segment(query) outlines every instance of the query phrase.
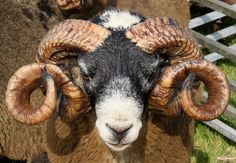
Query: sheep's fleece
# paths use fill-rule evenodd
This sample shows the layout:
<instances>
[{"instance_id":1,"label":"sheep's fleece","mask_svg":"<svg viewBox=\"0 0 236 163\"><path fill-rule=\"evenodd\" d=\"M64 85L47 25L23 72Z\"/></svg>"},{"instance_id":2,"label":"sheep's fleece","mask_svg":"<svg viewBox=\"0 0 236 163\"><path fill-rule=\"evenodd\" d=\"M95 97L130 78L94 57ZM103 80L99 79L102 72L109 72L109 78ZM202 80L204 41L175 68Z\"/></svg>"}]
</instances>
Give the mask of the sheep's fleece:
<instances>
[{"instance_id":1,"label":"sheep's fleece","mask_svg":"<svg viewBox=\"0 0 236 163\"><path fill-rule=\"evenodd\" d=\"M140 130L138 139L128 148L121 152L113 151L108 148L99 136L98 131L94 124L96 117L93 111L85 116L80 118L72 123L68 123L60 121L60 117L55 116L47 122L47 134L45 134L46 148L50 161L55 162L59 162L62 160L66 160L66 162L147 162L157 162L158 160L161 162L187 162L189 158L189 152L191 149L192 131L193 125L190 119L183 114L179 115L178 117L170 118L163 116L165 115L150 113L148 116L148 121L144 120L142 128ZM136 14L132 14L128 12L121 12L118 10L109 10L92 20L95 23L102 25L115 32L124 30L144 20L144 17ZM80 66L83 68L83 64ZM115 20L119 19L119 21Z\"/></svg>"},{"instance_id":2,"label":"sheep's fleece","mask_svg":"<svg viewBox=\"0 0 236 163\"><path fill-rule=\"evenodd\" d=\"M15 136L12 140L7 140L6 135L0 136L1 140L0 149L0 154L7 155L14 159L26 159L33 155L46 151L50 162L158 162L188 162L192 145L193 125L193 121L183 113L176 117L167 117L164 115L156 113L149 113L148 120L143 125L139 134L139 138L134 142L132 146L123 152L113 152L103 143L98 135L95 125L96 116L93 111L86 115L72 122L68 122L63 120L56 114L42 125L29 127L25 128L25 125L19 124L16 127L25 129L14 130ZM123 24L118 24L112 21L112 16L116 11L113 12L109 10L107 13L105 12L101 20L94 19L93 21L97 23L113 30L121 30L129 27L143 20L143 17L135 14L133 16L124 14L126 19L131 20L128 24L126 20ZM37 133L38 137L33 137L16 146L11 146L11 144L15 144L13 140L21 139L16 135L21 135L21 132L23 137L28 137ZM34 31L35 39L39 40L36 33L45 34L45 29L42 30ZM12 123L9 121L14 121L13 119L4 117L4 123ZM107 21L106 14L108 14L110 13L111 22ZM31 148L35 152L30 153L26 148ZM14 151L18 153L21 157L14 156ZM24 57L20 61L25 64ZM33 54L32 50L26 54ZM24 146L24 150L21 150L20 146ZM6 150L5 146L9 146L10 148ZM22 39L22 44L27 41ZM31 24L20 24L26 26ZM9 113L4 114L10 117ZM15 12L15 17L17 17L17 12ZM19 39L23 38L23 36L19 36ZM5 127L3 132L8 129ZM37 46L36 42L33 46ZM22 54L27 53L22 51ZM12 72L13 73L15 71L16 67ZM17 68L21 66L18 64Z\"/></svg>"}]
</instances>

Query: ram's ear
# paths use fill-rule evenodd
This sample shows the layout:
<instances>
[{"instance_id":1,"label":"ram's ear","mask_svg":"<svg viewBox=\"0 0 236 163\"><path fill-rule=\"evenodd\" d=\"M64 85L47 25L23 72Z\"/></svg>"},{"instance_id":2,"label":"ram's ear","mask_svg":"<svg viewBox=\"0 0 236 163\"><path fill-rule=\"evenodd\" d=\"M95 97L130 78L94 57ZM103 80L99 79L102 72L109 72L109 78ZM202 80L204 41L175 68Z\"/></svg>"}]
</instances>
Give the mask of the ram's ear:
<instances>
[{"instance_id":1,"label":"ram's ear","mask_svg":"<svg viewBox=\"0 0 236 163\"><path fill-rule=\"evenodd\" d=\"M81 73L77 59L78 58L72 58L74 59L70 59L68 63L68 70L70 74L72 82L76 85L82 88L83 90L83 81L81 77Z\"/></svg>"},{"instance_id":2,"label":"ram's ear","mask_svg":"<svg viewBox=\"0 0 236 163\"><path fill-rule=\"evenodd\" d=\"M71 78L67 77L69 76L68 68L64 68L69 65L69 60L80 53L66 53L69 51L80 51L91 52L101 45L106 38L110 35L110 31L103 27L92 23L88 21L68 19L58 24L47 33L39 45L37 59L39 63L26 66L18 70L14 76L10 79L6 93L6 102L10 111L15 118L20 121L27 124L36 124L41 122L48 118L53 112L55 110L57 89L60 89L65 97L61 106L64 110L65 116L70 119L75 119L81 114L88 111L89 102L81 88L75 85ZM48 77L46 81L48 89L46 87L47 95L45 101L39 108L33 111L30 108L29 99L30 101L30 95L35 88L39 87L43 73L49 73L52 77L52 79ZM73 68L74 75L79 75L77 69Z\"/></svg>"},{"instance_id":3,"label":"ram's ear","mask_svg":"<svg viewBox=\"0 0 236 163\"><path fill-rule=\"evenodd\" d=\"M101 46L105 39L110 35L110 31L100 25L94 24L88 21L71 19L67 19L57 25L48 32L41 42L38 49L37 61L41 63L50 63L58 65L62 68L64 73L68 76L73 76L67 84L62 86L61 89L63 93L63 101L61 104L61 108L63 108L63 115L67 118L71 119L75 119L80 114L88 111L89 102L85 96L83 96L83 91L81 81L78 81L80 74L79 66L74 62L73 58L78 57L79 54L83 52L92 52L96 50L100 46Z\"/></svg>"}]
</instances>

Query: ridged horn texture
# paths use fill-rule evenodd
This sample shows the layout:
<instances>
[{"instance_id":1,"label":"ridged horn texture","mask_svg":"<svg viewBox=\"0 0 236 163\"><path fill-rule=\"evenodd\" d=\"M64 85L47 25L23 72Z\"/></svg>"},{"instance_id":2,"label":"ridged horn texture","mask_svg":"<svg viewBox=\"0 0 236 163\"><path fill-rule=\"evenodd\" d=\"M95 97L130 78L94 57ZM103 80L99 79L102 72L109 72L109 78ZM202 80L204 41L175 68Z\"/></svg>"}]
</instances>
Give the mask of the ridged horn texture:
<instances>
[{"instance_id":1,"label":"ridged horn texture","mask_svg":"<svg viewBox=\"0 0 236 163\"><path fill-rule=\"evenodd\" d=\"M71 1L65 0L56 0L57 5L61 8L59 9L66 10L76 8L81 8L82 7L81 4L81 0L72 1L72 0Z\"/></svg>"},{"instance_id":2,"label":"ridged horn texture","mask_svg":"<svg viewBox=\"0 0 236 163\"><path fill-rule=\"evenodd\" d=\"M92 23L88 21L71 19L69 19L60 23L53 28L49 31L41 42L38 49L38 54L36 58L39 63L65 64L67 64L69 59L71 59L71 54L78 55L78 53L67 53L70 52L80 51L85 52L91 52L101 45L106 38L110 35L110 31L103 27ZM84 97L82 101L81 94L83 94L83 90L77 86L71 81L66 85L62 85L61 89L63 93L63 101L60 107L60 112L63 113L62 116L68 119L72 120L77 118L81 114L88 111L89 107L89 102ZM68 77L64 74L64 76L67 81Z\"/></svg>"},{"instance_id":3,"label":"ridged horn texture","mask_svg":"<svg viewBox=\"0 0 236 163\"><path fill-rule=\"evenodd\" d=\"M10 112L14 118L23 123L30 124L37 124L43 121L52 115L55 109L56 105L56 101L57 91L54 81L50 75L44 76L45 83L47 88L46 95L45 99L43 103L39 108L31 109L30 104L30 96L33 91L41 85L41 79L43 72L48 71L52 71L50 66L45 69L45 66L40 66L37 64L28 65L24 66L17 70L13 76L9 80L6 93L6 104Z\"/></svg>"},{"instance_id":4,"label":"ridged horn texture","mask_svg":"<svg viewBox=\"0 0 236 163\"><path fill-rule=\"evenodd\" d=\"M96 1L98 1L98 2L103 8L107 6L109 4L109 0L56 0L57 5L58 5L61 10L66 11L75 10L79 12L84 12L90 9L95 5Z\"/></svg>"},{"instance_id":5,"label":"ridged horn texture","mask_svg":"<svg viewBox=\"0 0 236 163\"><path fill-rule=\"evenodd\" d=\"M181 25L172 18L162 17L164 18L151 18L142 23L137 24L127 31L126 36L131 39L131 41L148 53L152 53L158 50L162 53L168 54L170 58L171 64L182 62L188 60L194 60L202 58L202 54L197 42L189 30Z\"/></svg>"},{"instance_id":6,"label":"ridged horn texture","mask_svg":"<svg viewBox=\"0 0 236 163\"><path fill-rule=\"evenodd\" d=\"M150 99L150 103L157 106L162 107L167 105L172 97L175 90L176 85L185 79L188 74L192 72L196 75L197 79L201 80L206 86L208 89L209 95L206 103L202 105L195 104L193 100L192 95L191 87L188 87L188 84L183 84L180 93L180 102L182 106L184 111L190 116L195 119L200 120L211 120L215 118L224 112L227 107L230 93L228 83L226 78L223 72L213 64L207 61L201 60L196 61L188 61L181 63L168 67L164 70L164 74L163 76L156 86Z\"/></svg>"},{"instance_id":7,"label":"ridged horn texture","mask_svg":"<svg viewBox=\"0 0 236 163\"><path fill-rule=\"evenodd\" d=\"M63 94L65 94L68 98L67 104L69 108L76 108L79 110L73 110L74 115L67 115L72 118L77 115L81 113L81 110L85 112L85 109L88 105L88 101L82 90L78 87L74 86L70 80L62 71L58 66L50 64L45 64L43 63L39 64L35 63L33 64L24 66L17 70L13 76L9 80L7 89L6 94L6 103L9 110L13 117L19 121L26 124L37 124L42 122L51 116L55 110L56 107L57 91L60 86ZM40 107L32 109L30 106L30 96L32 92L42 84L42 79L46 85L46 95L44 101Z\"/></svg>"},{"instance_id":8,"label":"ridged horn texture","mask_svg":"<svg viewBox=\"0 0 236 163\"><path fill-rule=\"evenodd\" d=\"M66 10L64 11L75 9L80 11L81 9L82 11L93 6L95 2L95 0L56 0L57 5L59 6L61 10Z\"/></svg>"},{"instance_id":9,"label":"ridged horn texture","mask_svg":"<svg viewBox=\"0 0 236 163\"><path fill-rule=\"evenodd\" d=\"M103 27L92 23L88 21L71 19L69 19L60 23L53 28L49 31L41 42L38 49L38 54L36 58L38 62L49 63L56 64L63 63L68 56L68 53L60 53L58 52L73 51L81 51L90 52L94 51L97 47L101 45L104 40L110 35L110 31Z\"/></svg>"},{"instance_id":10,"label":"ridged horn texture","mask_svg":"<svg viewBox=\"0 0 236 163\"><path fill-rule=\"evenodd\" d=\"M226 109L229 98L229 87L224 74L214 65L206 61L202 61L202 54L197 42L188 29L184 27L174 20L170 18L163 17L161 18L147 19L145 22L137 24L127 31L126 36L131 39L131 41L148 53L159 52L169 56L171 65L165 68L150 97L149 101L150 105L156 109L161 108L161 110L165 109L169 109L176 113L176 108L182 108L191 117L198 120L210 120L215 118L221 114ZM203 81L208 88L209 96L206 104L202 105L195 104L193 100L193 89L191 88L189 83L184 81L185 79L191 72L194 73L199 80ZM182 88L178 90L178 84L184 80Z\"/></svg>"}]
</instances>

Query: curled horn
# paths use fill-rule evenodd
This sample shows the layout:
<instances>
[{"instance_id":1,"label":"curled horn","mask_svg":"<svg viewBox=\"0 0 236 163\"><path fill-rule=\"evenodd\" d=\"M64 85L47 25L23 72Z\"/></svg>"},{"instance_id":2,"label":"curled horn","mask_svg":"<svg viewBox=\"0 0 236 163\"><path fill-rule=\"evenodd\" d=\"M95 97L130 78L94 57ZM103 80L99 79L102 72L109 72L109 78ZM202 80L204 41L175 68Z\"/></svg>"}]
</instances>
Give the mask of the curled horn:
<instances>
[{"instance_id":1,"label":"curled horn","mask_svg":"<svg viewBox=\"0 0 236 163\"><path fill-rule=\"evenodd\" d=\"M68 19L55 26L52 30L49 31L42 41L39 46L37 58L39 62L47 63L60 64L64 64L68 59L70 53L65 53L65 51L71 51L90 52L94 51L97 47L101 45L104 40L110 35L110 31L103 27L92 23L88 21ZM88 109L88 105L87 98L85 101L81 101L80 94L83 94L83 91L73 84L73 81L69 84L62 86L62 93L67 97L63 100L63 104L64 110L62 115L70 119L74 119L81 113L86 111L86 105Z\"/></svg>"},{"instance_id":2,"label":"curled horn","mask_svg":"<svg viewBox=\"0 0 236 163\"><path fill-rule=\"evenodd\" d=\"M100 26L87 21L79 20L71 20L69 19L60 23L50 30L39 45L38 54L36 58L38 62L37 64L28 65L21 68L13 75L9 81L6 93L6 102L9 110L14 117L22 123L31 124L37 124L47 119L55 111L57 98L57 90L60 88L66 100L63 101L64 113L67 118L74 119L80 114L89 110L89 103L81 88L73 84L70 78L56 65L59 64L64 64L68 59L68 53L62 53L65 51L77 51L92 52L109 36L110 32L106 29ZM29 99L32 91L39 87L41 78L45 81L46 87L46 96L42 105L35 109L30 109Z\"/></svg>"},{"instance_id":3,"label":"curled horn","mask_svg":"<svg viewBox=\"0 0 236 163\"><path fill-rule=\"evenodd\" d=\"M41 42L38 49L38 54L36 58L38 62L57 64L64 63L63 61L69 57L67 53L60 53L58 52L69 51L73 51L90 52L94 51L97 47L101 45L106 38L110 35L110 31L103 27L92 23L88 21L71 19L68 19L60 23L50 30Z\"/></svg>"},{"instance_id":4,"label":"curled horn","mask_svg":"<svg viewBox=\"0 0 236 163\"><path fill-rule=\"evenodd\" d=\"M169 55L171 64L183 62L189 60L197 60L202 58L202 54L197 42L188 29L182 26L177 22L171 18L163 17L164 18L147 19L145 22L137 24L127 31L126 36L131 39L131 41L135 43L146 52L151 54L156 51L167 54Z\"/></svg>"},{"instance_id":5,"label":"curled horn","mask_svg":"<svg viewBox=\"0 0 236 163\"><path fill-rule=\"evenodd\" d=\"M197 42L189 30L181 25L173 19L164 17L164 18L149 19L132 27L126 34L129 39L146 52L151 54L156 51L165 54L169 57L171 65L165 68L152 93L149 100L150 105L159 108L171 109L170 107L175 108L181 106L186 113L193 118L199 120L210 120L215 118L221 114L226 109L229 98L229 86L224 74L214 65L206 61L200 60L203 58ZM177 85L187 77L191 72L208 87L209 95L206 104L202 105L194 104L192 96L192 92L188 84L183 84L182 87L175 97L174 96ZM173 98L177 102L172 102Z\"/></svg>"},{"instance_id":6,"label":"curled horn","mask_svg":"<svg viewBox=\"0 0 236 163\"><path fill-rule=\"evenodd\" d=\"M24 66L17 70L13 76L9 80L6 93L6 104L10 112L14 118L23 123L30 124L37 124L43 121L52 115L56 107L57 89L54 81L51 75L43 73L47 71L52 75L55 70L60 68L56 66L51 65L46 67L45 65L39 64L41 65L35 63L30 65ZM30 109L30 95L32 91L39 87L41 83L41 78L43 78L45 82L47 88L46 95L45 99L42 105L34 109Z\"/></svg>"},{"instance_id":7,"label":"curled horn","mask_svg":"<svg viewBox=\"0 0 236 163\"><path fill-rule=\"evenodd\" d=\"M163 107L169 105L169 102L173 95L174 90L176 86L179 82L184 80L190 72L196 75L197 79L201 80L205 84L208 89L209 95L206 103L202 105L195 104L193 101L192 93L190 85L187 83L183 84L179 95L179 99L184 111L193 118L197 120L209 120L214 119L224 112L227 107L230 93L228 83L223 72L219 69L213 64L207 61L202 60L188 61L171 66L167 67L164 71L163 76L158 83L154 89L151 97L150 98L150 104L154 106Z\"/></svg>"}]
</instances>

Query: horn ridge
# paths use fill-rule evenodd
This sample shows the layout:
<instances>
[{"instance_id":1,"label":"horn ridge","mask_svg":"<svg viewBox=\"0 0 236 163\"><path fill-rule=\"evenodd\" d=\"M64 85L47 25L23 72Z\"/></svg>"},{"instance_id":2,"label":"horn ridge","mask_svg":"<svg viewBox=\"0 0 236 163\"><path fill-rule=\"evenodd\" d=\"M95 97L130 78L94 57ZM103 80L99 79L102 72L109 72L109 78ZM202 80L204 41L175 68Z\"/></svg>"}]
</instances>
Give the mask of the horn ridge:
<instances>
[{"instance_id":1,"label":"horn ridge","mask_svg":"<svg viewBox=\"0 0 236 163\"><path fill-rule=\"evenodd\" d=\"M184 57L185 60L194 60L202 58L202 54L195 39L187 28L183 26L178 22L171 18L165 17L159 18L150 18L145 21L134 26L126 32L126 36L133 42L147 53L152 53L157 50L161 51L162 50L168 52L171 58L171 64L182 62Z\"/></svg>"},{"instance_id":2,"label":"horn ridge","mask_svg":"<svg viewBox=\"0 0 236 163\"><path fill-rule=\"evenodd\" d=\"M36 59L40 62L57 64L60 60L60 59L65 57L69 54L57 55L57 52L66 51L83 51L90 52L94 51L97 47L101 45L106 38L110 35L110 31L103 27L96 24L94 24L88 21L72 19L68 19L66 20L61 22L57 25L52 28L46 35L41 42L38 49L38 54Z\"/></svg>"},{"instance_id":3,"label":"horn ridge","mask_svg":"<svg viewBox=\"0 0 236 163\"><path fill-rule=\"evenodd\" d=\"M9 80L6 93L6 104L8 109L15 119L23 123L28 124L36 124L40 123L45 120L51 116L55 109L56 103L57 90L52 76L48 74L43 77L47 88L46 92L46 96L44 102L37 108L31 109L30 104L30 94L37 88L41 85L41 77L43 70L44 72L45 65L32 64L24 66L16 71L14 75Z\"/></svg>"},{"instance_id":4,"label":"horn ridge","mask_svg":"<svg viewBox=\"0 0 236 163\"><path fill-rule=\"evenodd\" d=\"M181 105L183 110L191 117L197 120L211 120L215 118L224 112L227 107L230 94L229 87L227 80L223 72L216 66L210 62L203 60L192 60L194 61L189 61L170 66L165 69L162 78L158 82L155 87L150 98L149 103L153 106L159 107L168 108L169 103L170 103L174 93L176 85L185 79L189 73L194 73L198 79L204 83L208 89L209 95L206 103L202 105L198 105L193 101L192 92L192 88L186 83L183 84L178 96L178 100Z\"/></svg>"},{"instance_id":5,"label":"horn ridge","mask_svg":"<svg viewBox=\"0 0 236 163\"><path fill-rule=\"evenodd\" d=\"M58 66L50 64L40 63L36 63L24 66L17 70L13 76L9 80L6 93L6 102L8 110L12 114L14 118L23 123L28 124L37 124L42 122L47 119L52 115L56 108L57 100L57 91L60 86L62 91L62 92L67 98L66 103L69 105L64 105L65 110L67 113L67 118L74 119L81 113L87 112L90 108L88 107L89 103L82 89L76 86L72 82L68 77ZM43 102L39 107L32 109L30 105L30 97L31 93L41 85L42 78L44 80L46 87L46 94L45 98Z\"/></svg>"}]
</instances>

